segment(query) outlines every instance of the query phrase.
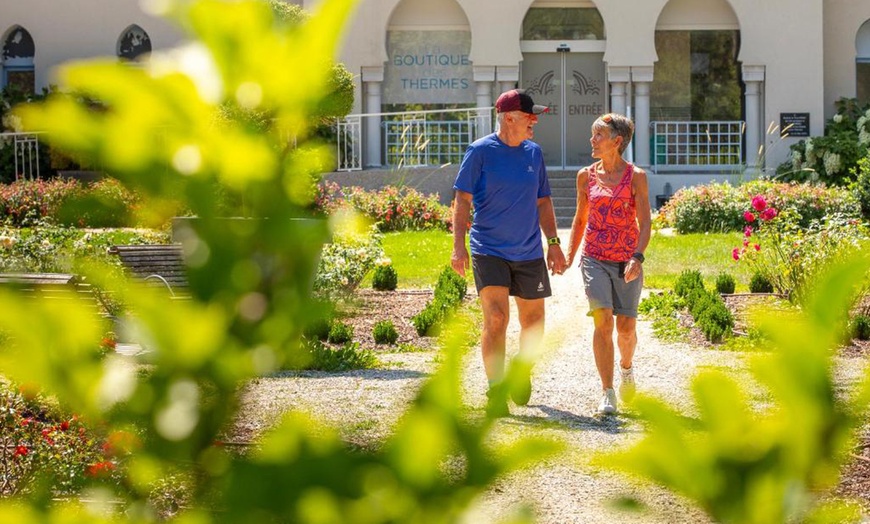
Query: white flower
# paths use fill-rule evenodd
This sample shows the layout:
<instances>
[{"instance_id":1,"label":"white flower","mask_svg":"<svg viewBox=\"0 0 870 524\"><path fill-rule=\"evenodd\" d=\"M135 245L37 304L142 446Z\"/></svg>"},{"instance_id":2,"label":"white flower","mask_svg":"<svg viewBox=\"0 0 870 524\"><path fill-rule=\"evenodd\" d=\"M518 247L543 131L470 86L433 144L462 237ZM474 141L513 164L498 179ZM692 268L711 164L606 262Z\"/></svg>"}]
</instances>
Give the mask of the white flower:
<instances>
[{"instance_id":1,"label":"white flower","mask_svg":"<svg viewBox=\"0 0 870 524\"><path fill-rule=\"evenodd\" d=\"M833 121L836 123L841 123L843 119L843 115L838 113L833 116Z\"/></svg>"},{"instance_id":2,"label":"white flower","mask_svg":"<svg viewBox=\"0 0 870 524\"><path fill-rule=\"evenodd\" d=\"M18 133L22 132L23 128L22 122L20 118L16 115L11 113L7 113L3 118L2 123L3 127L12 131Z\"/></svg>"},{"instance_id":3,"label":"white flower","mask_svg":"<svg viewBox=\"0 0 870 524\"><path fill-rule=\"evenodd\" d=\"M865 116L869 119L870 119L870 109L869 109L865 112Z\"/></svg>"},{"instance_id":4,"label":"white flower","mask_svg":"<svg viewBox=\"0 0 870 524\"><path fill-rule=\"evenodd\" d=\"M796 150L792 152L791 157L791 161L793 170L797 171L801 168L802 158L801 152Z\"/></svg>"},{"instance_id":5,"label":"white flower","mask_svg":"<svg viewBox=\"0 0 870 524\"><path fill-rule=\"evenodd\" d=\"M860 131L868 120L868 117L862 116L857 120L856 125L856 129Z\"/></svg>"},{"instance_id":6,"label":"white flower","mask_svg":"<svg viewBox=\"0 0 870 524\"><path fill-rule=\"evenodd\" d=\"M807 164L811 165L815 163L816 157L814 150L813 143L811 138L806 140L805 152L806 160Z\"/></svg>"},{"instance_id":7,"label":"white flower","mask_svg":"<svg viewBox=\"0 0 870 524\"><path fill-rule=\"evenodd\" d=\"M859 135L858 140L860 144L870 146L870 132L866 129L861 129L859 133Z\"/></svg>"},{"instance_id":8,"label":"white flower","mask_svg":"<svg viewBox=\"0 0 870 524\"><path fill-rule=\"evenodd\" d=\"M15 237L4 235L0 236L0 246L7 249L11 248L17 241Z\"/></svg>"},{"instance_id":9,"label":"white flower","mask_svg":"<svg viewBox=\"0 0 870 524\"><path fill-rule=\"evenodd\" d=\"M835 174L841 170L842 164L840 157L838 154L829 151L824 154L823 160L825 169L828 175Z\"/></svg>"}]
</instances>

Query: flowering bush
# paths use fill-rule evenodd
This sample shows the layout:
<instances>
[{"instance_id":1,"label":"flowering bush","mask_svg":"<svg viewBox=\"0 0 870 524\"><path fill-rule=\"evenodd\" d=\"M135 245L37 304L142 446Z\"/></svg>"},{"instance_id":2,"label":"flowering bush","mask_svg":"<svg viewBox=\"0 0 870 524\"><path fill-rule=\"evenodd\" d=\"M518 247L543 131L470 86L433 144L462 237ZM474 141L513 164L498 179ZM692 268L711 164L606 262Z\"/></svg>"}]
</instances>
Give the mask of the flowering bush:
<instances>
[{"instance_id":1,"label":"flowering bush","mask_svg":"<svg viewBox=\"0 0 870 524\"><path fill-rule=\"evenodd\" d=\"M836 101L837 113L826 123L824 136L807 138L791 146L791 159L777 167L778 176L784 180L811 181L820 181L833 185L846 185L855 178L858 161L867 155L870 144L870 104L859 106L857 99L843 99Z\"/></svg>"},{"instance_id":2,"label":"flowering bush","mask_svg":"<svg viewBox=\"0 0 870 524\"><path fill-rule=\"evenodd\" d=\"M424 195L413 188L389 186L377 191L368 191L356 186L341 188L335 183L320 184L315 200L315 208L328 215L340 206L348 205L375 221L380 231L384 232L391 231L418 230L435 228L445 229L450 218L448 208L440 203L437 195Z\"/></svg>"},{"instance_id":3,"label":"flowering bush","mask_svg":"<svg viewBox=\"0 0 870 524\"><path fill-rule=\"evenodd\" d=\"M9 184L0 185L0 217L5 218L8 223L19 226L26 225L38 220L48 220L58 224L82 227L118 227L132 225L134 214L139 204L139 197L122 186L117 180L105 179L86 185L73 180L53 180L20 181Z\"/></svg>"},{"instance_id":4,"label":"flowering bush","mask_svg":"<svg viewBox=\"0 0 870 524\"><path fill-rule=\"evenodd\" d=\"M794 183L783 183L759 179L735 187L726 183L701 185L680 189L660 210L657 219L663 227L673 227L680 233L718 232L741 231L747 223L745 219L746 203L756 195L761 195L774 209L782 211L791 210L801 226L805 227L815 220L819 220L830 214L837 214L851 218L860 216L860 205L852 192L842 188Z\"/></svg>"},{"instance_id":5,"label":"flowering bush","mask_svg":"<svg viewBox=\"0 0 870 524\"><path fill-rule=\"evenodd\" d=\"M786 295L790 301L800 303L811 293L815 278L827 265L846 257L870 238L870 229L858 219L837 213L829 215L820 220L815 219L806 227L801 224L801 219L793 209L778 210L770 204L764 196L756 195L751 202L751 209L742 213L745 224L743 245L732 250L731 256L734 260L750 264L754 272L769 281L775 291Z\"/></svg>"},{"instance_id":6,"label":"flowering bush","mask_svg":"<svg viewBox=\"0 0 870 524\"><path fill-rule=\"evenodd\" d=\"M384 258L384 254L381 244L382 236L375 230L366 235L360 235L336 233L331 243L324 245L320 262L315 276L314 289L327 296L338 296L347 295L357 288L359 284L365 276L375 265L377 261Z\"/></svg>"},{"instance_id":7,"label":"flowering bush","mask_svg":"<svg viewBox=\"0 0 870 524\"><path fill-rule=\"evenodd\" d=\"M118 467L123 458L137 447L138 438L127 432L114 432L103 435L87 427L74 415L65 413L32 388L15 386L5 382L0 385L0 484L0 495L6 496L32 491L38 481L44 488L46 481L52 493L59 496L75 494L90 478L119 480Z\"/></svg>"}]
</instances>

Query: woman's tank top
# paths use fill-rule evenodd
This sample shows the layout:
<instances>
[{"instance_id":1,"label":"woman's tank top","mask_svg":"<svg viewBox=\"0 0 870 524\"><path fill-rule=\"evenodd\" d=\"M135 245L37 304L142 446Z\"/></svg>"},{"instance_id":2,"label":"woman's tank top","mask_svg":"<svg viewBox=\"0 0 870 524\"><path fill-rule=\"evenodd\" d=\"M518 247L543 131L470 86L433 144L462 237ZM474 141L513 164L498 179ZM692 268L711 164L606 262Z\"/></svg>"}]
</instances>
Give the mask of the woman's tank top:
<instances>
[{"instance_id":1,"label":"woman's tank top","mask_svg":"<svg viewBox=\"0 0 870 524\"><path fill-rule=\"evenodd\" d=\"M588 197L589 213L584 239L583 254L600 260L622 262L628 261L636 250L638 244L639 228L637 221L636 204L632 192L633 164L628 163L622 178L616 186L610 187L601 184L599 180L602 169L601 162L597 162L589 168L588 187Z\"/></svg>"}]
</instances>

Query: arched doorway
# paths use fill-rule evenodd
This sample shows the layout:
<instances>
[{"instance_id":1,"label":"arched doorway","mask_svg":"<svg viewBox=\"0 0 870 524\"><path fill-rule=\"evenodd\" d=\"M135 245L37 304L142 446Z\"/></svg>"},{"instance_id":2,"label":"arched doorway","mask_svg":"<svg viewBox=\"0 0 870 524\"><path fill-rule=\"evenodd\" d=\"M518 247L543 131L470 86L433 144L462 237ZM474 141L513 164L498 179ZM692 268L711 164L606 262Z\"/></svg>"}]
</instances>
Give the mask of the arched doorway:
<instances>
[{"instance_id":1,"label":"arched doorway","mask_svg":"<svg viewBox=\"0 0 870 524\"><path fill-rule=\"evenodd\" d=\"M14 26L7 33L3 40L2 55L2 87L12 87L26 94L33 94L35 90L35 75L34 68L35 44L29 32L21 26Z\"/></svg>"},{"instance_id":2,"label":"arched doorway","mask_svg":"<svg viewBox=\"0 0 870 524\"><path fill-rule=\"evenodd\" d=\"M866 20L858 31L856 39L856 96L860 103L870 103L870 20Z\"/></svg>"},{"instance_id":3,"label":"arched doorway","mask_svg":"<svg viewBox=\"0 0 870 524\"><path fill-rule=\"evenodd\" d=\"M560 169L575 168L590 163L591 147L589 143L589 130L596 117L606 110L607 88L603 58L605 47L605 31L603 19L592 2L571 2L570 7L556 7L545 4L532 4L523 21L521 41L523 60L520 72L520 84L538 103L550 106L550 112L540 117L535 133L535 141L542 146L547 167Z\"/></svg>"},{"instance_id":4,"label":"arched doorway","mask_svg":"<svg viewBox=\"0 0 870 524\"><path fill-rule=\"evenodd\" d=\"M150 38L146 32L138 25L132 24L123 31L118 39L116 52L118 57L124 60L132 61L147 58L150 54L152 50Z\"/></svg>"}]
</instances>

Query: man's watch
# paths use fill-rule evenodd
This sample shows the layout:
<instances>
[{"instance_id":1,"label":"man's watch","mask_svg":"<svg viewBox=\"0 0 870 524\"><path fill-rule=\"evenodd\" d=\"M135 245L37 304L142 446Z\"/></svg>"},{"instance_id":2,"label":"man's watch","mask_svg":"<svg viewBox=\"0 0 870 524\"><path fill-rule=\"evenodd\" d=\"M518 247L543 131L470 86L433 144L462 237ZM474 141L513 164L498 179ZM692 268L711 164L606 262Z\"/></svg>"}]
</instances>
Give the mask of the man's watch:
<instances>
[{"instance_id":1,"label":"man's watch","mask_svg":"<svg viewBox=\"0 0 870 524\"><path fill-rule=\"evenodd\" d=\"M644 254L639 252L635 252L632 256L632 258L634 258L638 260L639 262L643 263L645 260Z\"/></svg>"},{"instance_id":2,"label":"man's watch","mask_svg":"<svg viewBox=\"0 0 870 524\"><path fill-rule=\"evenodd\" d=\"M560 238L558 237L552 237L547 239L547 244L550 245L560 245L561 243Z\"/></svg>"}]
</instances>

